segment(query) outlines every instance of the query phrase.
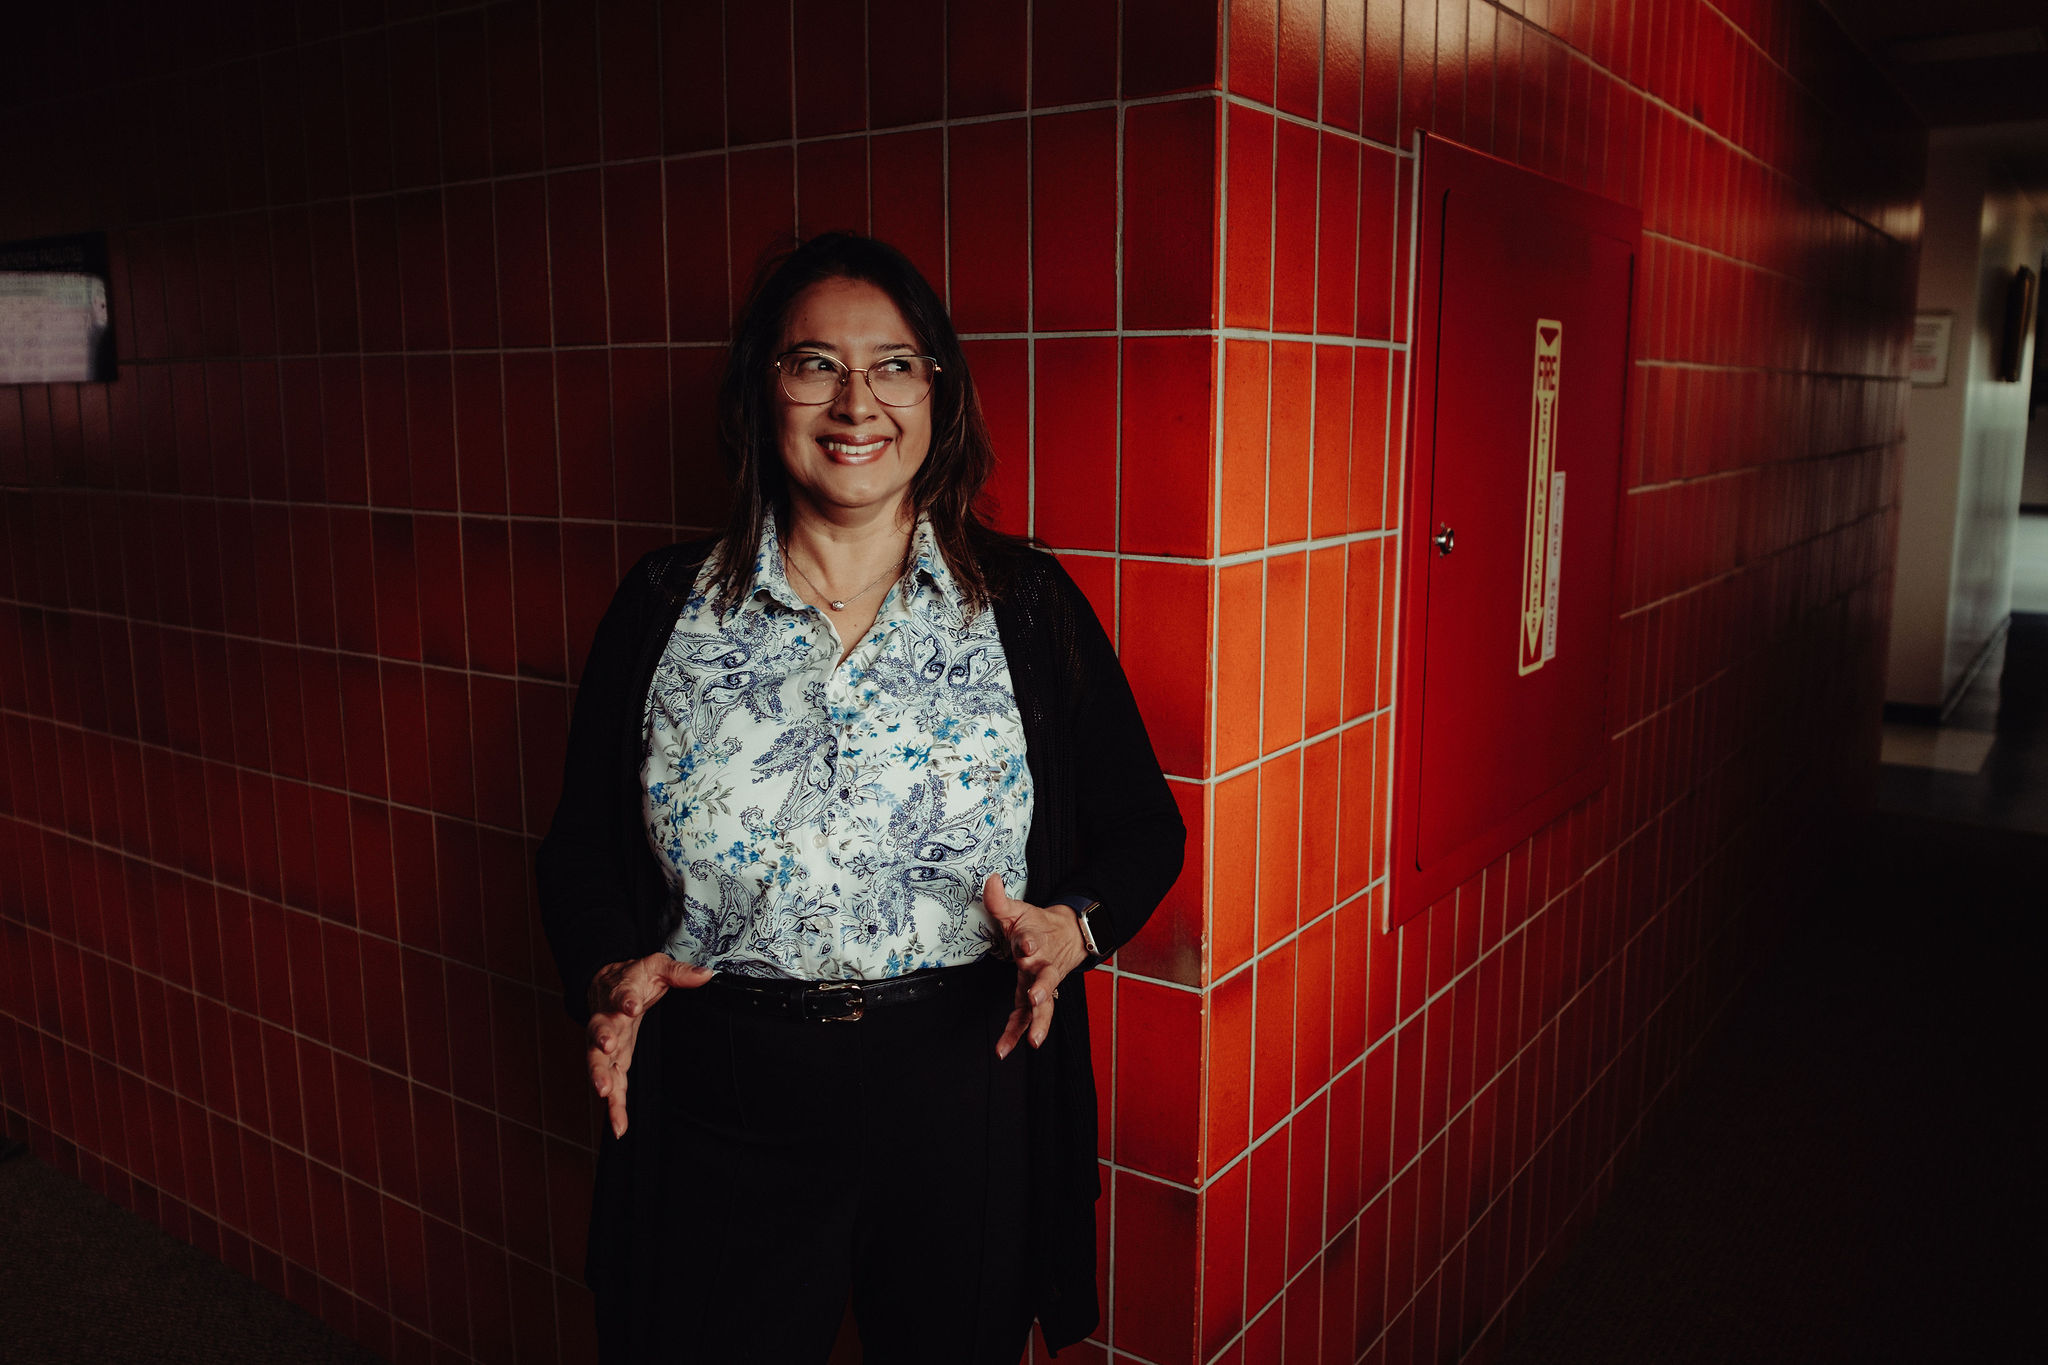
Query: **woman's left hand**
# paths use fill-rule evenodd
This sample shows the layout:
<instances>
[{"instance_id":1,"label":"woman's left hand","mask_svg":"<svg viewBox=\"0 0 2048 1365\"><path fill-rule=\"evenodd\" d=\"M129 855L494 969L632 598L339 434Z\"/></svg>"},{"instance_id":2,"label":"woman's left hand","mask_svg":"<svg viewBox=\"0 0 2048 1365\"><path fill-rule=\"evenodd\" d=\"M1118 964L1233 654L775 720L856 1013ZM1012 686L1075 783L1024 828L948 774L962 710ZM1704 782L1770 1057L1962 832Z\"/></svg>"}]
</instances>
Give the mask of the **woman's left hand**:
<instances>
[{"instance_id":1,"label":"woman's left hand","mask_svg":"<svg viewBox=\"0 0 2048 1365\"><path fill-rule=\"evenodd\" d=\"M1027 1032L1032 1048L1040 1047L1048 1034L1060 980L1086 959L1086 949L1074 911L1065 905L1042 907L1009 897L1000 878L992 873L984 883L984 904L1005 934L1017 972L1015 1004L996 1049L999 1059L1007 1056Z\"/></svg>"}]
</instances>

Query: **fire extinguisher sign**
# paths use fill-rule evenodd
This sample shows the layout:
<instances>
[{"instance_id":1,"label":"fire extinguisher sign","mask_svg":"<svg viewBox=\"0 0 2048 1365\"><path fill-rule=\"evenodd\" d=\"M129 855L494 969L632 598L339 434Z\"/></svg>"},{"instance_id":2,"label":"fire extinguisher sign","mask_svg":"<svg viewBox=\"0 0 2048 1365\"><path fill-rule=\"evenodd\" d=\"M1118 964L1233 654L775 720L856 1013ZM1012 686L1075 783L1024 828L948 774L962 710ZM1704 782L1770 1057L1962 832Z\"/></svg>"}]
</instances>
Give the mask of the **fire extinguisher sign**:
<instances>
[{"instance_id":1,"label":"fire extinguisher sign","mask_svg":"<svg viewBox=\"0 0 2048 1365\"><path fill-rule=\"evenodd\" d=\"M1520 620L1520 675L1534 672L1555 656L1564 484L1564 472L1557 468L1556 440L1562 333L1561 321L1540 318L1536 320L1531 409L1529 470Z\"/></svg>"}]
</instances>

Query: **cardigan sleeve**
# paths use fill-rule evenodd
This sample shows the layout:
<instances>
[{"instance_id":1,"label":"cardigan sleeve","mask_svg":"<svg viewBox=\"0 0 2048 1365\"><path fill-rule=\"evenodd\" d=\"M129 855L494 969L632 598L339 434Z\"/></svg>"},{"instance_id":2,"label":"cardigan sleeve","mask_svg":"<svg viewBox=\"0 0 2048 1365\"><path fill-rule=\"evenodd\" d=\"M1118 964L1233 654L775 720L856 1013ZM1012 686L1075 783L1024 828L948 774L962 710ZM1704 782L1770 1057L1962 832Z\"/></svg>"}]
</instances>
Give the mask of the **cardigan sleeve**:
<instances>
[{"instance_id":1,"label":"cardigan sleeve","mask_svg":"<svg viewBox=\"0 0 2048 1365\"><path fill-rule=\"evenodd\" d=\"M641 955L633 917L631 869L624 864L619 820L625 802L619 762L628 742L627 727L637 725L640 709L630 694L656 574L648 556L626 576L598 626L579 685L570 726L560 794L550 826L535 856L541 918L561 976L566 1011L580 1024L588 1019L587 991L599 968Z\"/></svg>"},{"instance_id":2,"label":"cardigan sleeve","mask_svg":"<svg viewBox=\"0 0 2048 1365\"><path fill-rule=\"evenodd\" d=\"M1185 825L1160 766L1123 669L1087 598L1062 568L1056 576L1071 630L1074 670L1071 704L1078 859L1055 889L1054 899L1080 895L1101 902L1090 924L1105 958L1137 934L1177 878L1184 859Z\"/></svg>"}]
</instances>

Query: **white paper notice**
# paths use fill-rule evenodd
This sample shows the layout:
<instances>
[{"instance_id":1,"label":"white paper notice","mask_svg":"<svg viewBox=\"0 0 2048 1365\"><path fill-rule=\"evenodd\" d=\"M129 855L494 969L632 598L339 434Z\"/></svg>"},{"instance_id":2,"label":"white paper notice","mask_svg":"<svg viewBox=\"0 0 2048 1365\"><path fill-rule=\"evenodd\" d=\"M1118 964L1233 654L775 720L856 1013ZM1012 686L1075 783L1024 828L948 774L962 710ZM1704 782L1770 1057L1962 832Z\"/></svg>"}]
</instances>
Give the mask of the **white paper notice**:
<instances>
[{"instance_id":1,"label":"white paper notice","mask_svg":"<svg viewBox=\"0 0 2048 1365\"><path fill-rule=\"evenodd\" d=\"M1566 472L1559 470L1552 474L1547 533L1544 616L1541 657L1546 664L1556 655L1565 484Z\"/></svg>"},{"instance_id":2,"label":"white paper notice","mask_svg":"<svg viewBox=\"0 0 2048 1365\"><path fill-rule=\"evenodd\" d=\"M98 277L85 273L0 271L0 383L78 382L94 379L94 359L109 319L106 287Z\"/></svg>"},{"instance_id":3,"label":"white paper notice","mask_svg":"<svg viewBox=\"0 0 2048 1365\"><path fill-rule=\"evenodd\" d=\"M1909 359L1910 382L1916 386L1937 387L1947 384L1950 353L1952 348L1953 314L1946 312L1930 312L1916 315Z\"/></svg>"}]
</instances>

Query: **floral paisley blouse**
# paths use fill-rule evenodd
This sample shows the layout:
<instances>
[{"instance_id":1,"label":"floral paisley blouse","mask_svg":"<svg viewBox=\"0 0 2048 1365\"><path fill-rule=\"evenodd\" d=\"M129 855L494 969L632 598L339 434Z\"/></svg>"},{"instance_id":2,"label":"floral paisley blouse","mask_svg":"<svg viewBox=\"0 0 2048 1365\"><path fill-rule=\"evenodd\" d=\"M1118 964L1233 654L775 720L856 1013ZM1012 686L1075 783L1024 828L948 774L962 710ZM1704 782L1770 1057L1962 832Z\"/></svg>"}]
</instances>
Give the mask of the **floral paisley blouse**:
<instances>
[{"instance_id":1,"label":"floral paisley blouse","mask_svg":"<svg viewBox=\"0 0 2048 1365\"><path fill-rule=\"evenodd\" d=\"M709 591L715 555L700 573L655 671L647 699L642 777L647 834L670 885L671 956L739 974L816 980L877 979L975 960L1001 948L1001 936L982 904L981 886L991 872L1022 895L1034 790L1016 698L993 611L969 614L928 524L919 522L912 541L912 569L889 590L873 627L845 660L834 623L790 588L772 517L765 524L750 591L738 606L721 614Z\"/></svg>"}]
</instances>

